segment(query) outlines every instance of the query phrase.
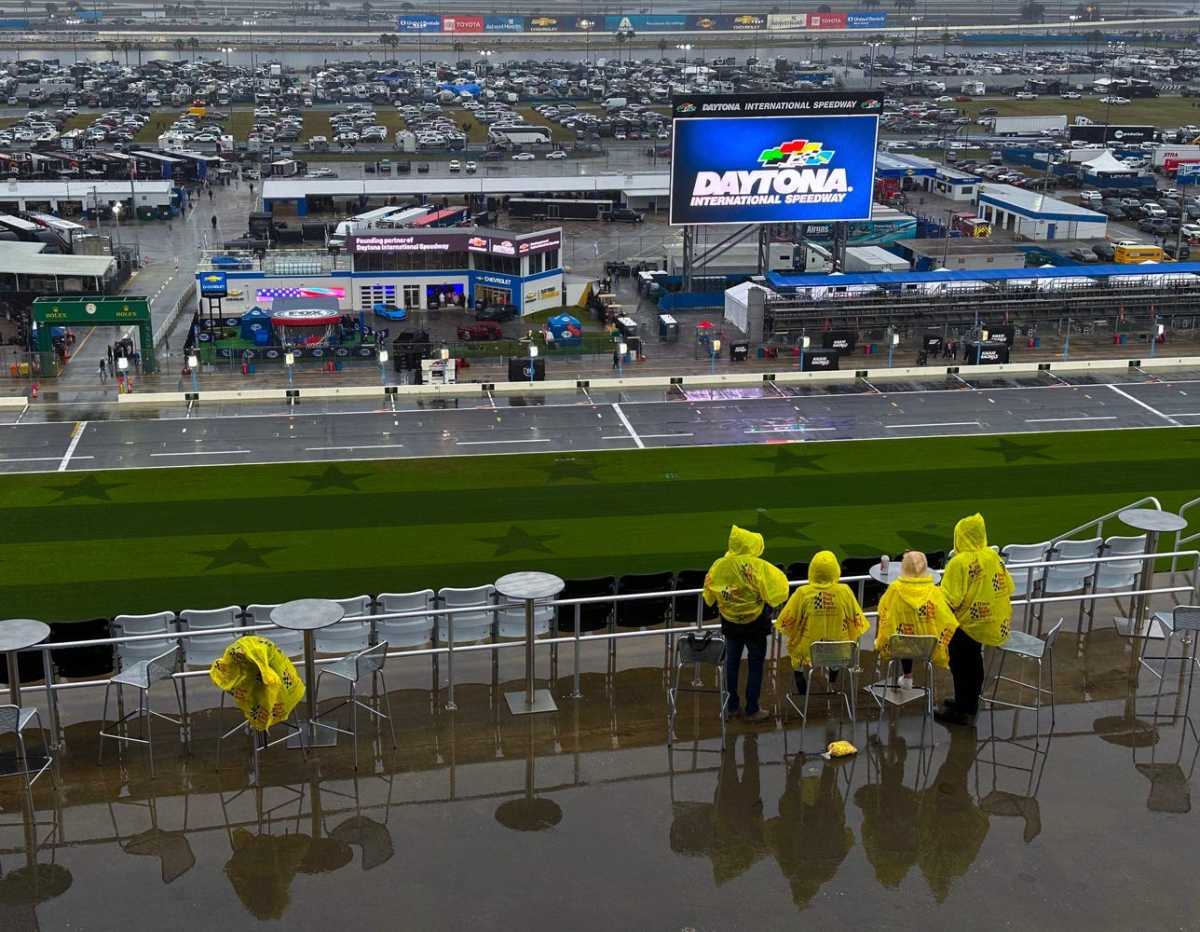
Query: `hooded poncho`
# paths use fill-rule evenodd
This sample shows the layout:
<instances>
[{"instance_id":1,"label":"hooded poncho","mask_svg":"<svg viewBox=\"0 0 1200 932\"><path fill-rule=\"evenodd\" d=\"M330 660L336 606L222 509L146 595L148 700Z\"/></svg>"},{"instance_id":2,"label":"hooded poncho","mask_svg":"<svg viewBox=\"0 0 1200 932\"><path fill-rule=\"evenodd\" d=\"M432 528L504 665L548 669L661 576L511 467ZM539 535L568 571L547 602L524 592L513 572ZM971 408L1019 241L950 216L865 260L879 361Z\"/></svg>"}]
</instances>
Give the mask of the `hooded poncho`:
<instances>
[{"instance_id":1,"label":"hooded poncho","mask_svg":"<svg viewBox=\"0 0 1200 932\"><path fill-rule=\"evenodd\" d=\"M831 551L821 551L814 556L809 569L809 581L794 592L776 622L794 668L811 664L811 644L817 641L857 641L870 627L851 588L839 582L841 567Z\"/></svg>"},{"instance_id":2,"label":"hooded poncho","mask_svg":"<svg viewBox=\"0 0 1200 932\"><path fill-rule=\"evenodd\" d=\"M901 577L890 584L879 604L879 621L875 646L881 660L889 660L888 644L892 635L933 635L939 639L932 656L933 665L948 668L948 644L958 624L941 591L928 575L917 577Z\"/></svg>"},{"instance_id":3,"label":"hooded poncho","mask_svg":"<svg viewBox=\"0 0 1200 932\"><path fill-rule=\"evenodd\" d=\"M764 547L764 540L761 534L745 530L734 525L731 529L727 552L712 564L706 576L703 591L704 601L710 606L716 604L723 619L735 624L750 623L759 617L765 604L778 605L788 597L788 583L784 573L761 557Z\"/></svg>"},{"instance_id":4,"label":"hooded poncho","mask_svg":"<svg viewBox=\"0 0 1200 932\"><path fill-rule=\"evenodd\" d=\"M988 547L984 520L979 513L960 519L955 528L954 537L955 556L948 563L941 586L947 602L966 634L979 643L989 646L998 646L1009 638L1012 612L1010 597L1014 589L1013 580L998 555Z\"/></svg>"}]
</instances>

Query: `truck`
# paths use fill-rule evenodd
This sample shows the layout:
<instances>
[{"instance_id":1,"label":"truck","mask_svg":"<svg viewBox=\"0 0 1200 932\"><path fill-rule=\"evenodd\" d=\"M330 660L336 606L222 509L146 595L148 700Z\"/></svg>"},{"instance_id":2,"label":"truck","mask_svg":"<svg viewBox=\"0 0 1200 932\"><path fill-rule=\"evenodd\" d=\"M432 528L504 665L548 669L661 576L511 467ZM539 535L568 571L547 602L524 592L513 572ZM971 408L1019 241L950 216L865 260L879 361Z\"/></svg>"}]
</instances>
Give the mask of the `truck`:
<instances>
[{"instance_id":1,"label":"truck","mask_svg":"<svg viewBox=\"0 0 1200 932\"><path fill-rule=\"evenodd\" d=\"M711 258L698 249L693 259L692 273L697 276L711 275L747 274L759 272L758 241L754 239L748 242L735 243L718 254L714 248ZM765 271L790 272L796 270L801 249L797 244L787 241L772 241L767 243L767 262ZM664 267L671 275L681 275L683 270L683 243L666 244Z\"/></svg>"},{"instance_id":2,"label":"truck","mask_svg":"<svg viewBox=\"0 0 1200 932\"><path fill-rule=\"evenodd\" d=\"M878 246L847 246L846 251L844 272L906 272L910 270L909 263L895 254Z\"/></svg>"},{"instance_id":3,"label":"truck","mask_svg":"<svg viewBox=\"0 0 1200 932\"><path fill-rule=\"evenodd\" d=\"M1177 171L1180 165L1200 162L1200 145L1176 145L1174 146L1160 146L1153 150L1151 158L1151 168L1169 174Z\"/></svg>"},{"instance_id":4,"label":"truck","mask_svg":"<svg viewBox=\"0 0 1200 932\"><path fill-rule=\"evenodd\" d=\"M627 106L628 101L626 97L619 97L615 96L606 98L602 101L603 108L607 111L612 111L619 110Z\"/></svg>"},{"instance_id":5,"label":"truck","mask_svg":"<svg viewBox=\"0 0 1200 932\"><path fill-rule=\"evenodd\" d=\"M1065 114L1041 116L997 116L993 118L992 130L995 135L1006 136L1039 135L1046 133L1065 133L1067 128L1067 118Z\"/></svg>"},{"instance_id":6,"label":"truck","mask_svg":"<svg viewBox=\"0 0 1200 932\"><path fill-rule=\"evenodd\" d=\"M961 84L960 91L963 95L981 96L986 93L986 86L984 82L980 81L966 81Z\"/></svg>"}]
</instances>

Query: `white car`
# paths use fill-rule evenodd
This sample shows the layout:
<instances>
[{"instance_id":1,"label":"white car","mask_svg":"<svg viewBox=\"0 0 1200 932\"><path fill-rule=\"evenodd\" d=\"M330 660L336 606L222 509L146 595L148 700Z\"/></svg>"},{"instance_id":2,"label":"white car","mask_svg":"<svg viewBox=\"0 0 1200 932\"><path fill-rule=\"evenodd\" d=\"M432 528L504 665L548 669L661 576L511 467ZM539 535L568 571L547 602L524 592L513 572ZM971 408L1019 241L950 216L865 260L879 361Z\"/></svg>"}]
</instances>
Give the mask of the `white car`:
<instances>
[{"instance_id":1,"label":"white car","mask_svg":"<svg viewBox=\"0 0 1200 932\"><path fill-rule=\"evenodd\" d=\"M1077 92L1072 92L1071 91L1060 94L1060 98L1066 100L1078 100L1082 98L1081 94Z\"/></svg>"},{"instance_id":2,"label":"white car","mask_svg":"<svg viewBox=\"0 0 1200 932\"><path fill-rule=\"evenodd\" d=\"M1180 229L1182 235L1189 244L1200 242L1200 225L1194 224L1183 224Z\"/></svg>"},{"instance_id":3,"label":"white car","mask_svg":"<svg viewBox=\"0 0 1200 932\"><path fill-rule=\"evenodd\" d=\"M530 152L520 152L511 157L513 161L528 161L535 160L536 156Z\"/></svg>"},{"instance_id":4,"label":"white car","mask_svg":"<svg viewBox=\"0 0 1200 932\"><path fill-rule=\"evenodd\" d=\"M457 159L451 159L448 164L448 172L457 172L461 171L462 167L461 162Z\"/></svg>"},{"instance_id":5,"label":"white car","mask_svg":"<svg viewBox=\"0 0 1200 932\"><path fill-rule=\"evenodd\" d=\"M952 96L945 95L934 98L934 102L941 103L949 103L954 101L954 98Z\"/></svg>"},{"instance_id":6,"label":"white car","mask_svg":"<svg viewBox=\"0 0 1200 932\"><path fill-rule=\"evenodd\" d=\"M1127 105L1131 103L1130 99L1119 96L1111 95L1100 97L1100 102L1103 103L1113 105Z\"/></svg>"},{"instance_id":7,"label":"white car","mask_svg":"<svg viewBox=\"0 0 1200 932\"><path fill-rule=\"evenodd\" d=\"M550 152L546 156L546 160L564 160L568 157L566 152L562 150L555 150Z\"/></svg>"},{"instance_id":8,"label":"white car","mask_svg":"<svg viewBox=\"0 0 1200 932\"><path fill-rule=\"evenodd\" d=\"M1034 93L1025 91L1022 91L1015 94L1015 99L1020 100L1034 100L1038 98L1038 95Z\"/></svg>"},{"instance_id":9,"label":"white car","mask_svg":"<svg viewBox=\"0 0 1200 932\"><path fill-rule=\"evenodd\" d=\"M476 162L472 160L469 160L465 162L464 168L467 173L475 173L478 167Z\"/></svg>"}]
</instances>

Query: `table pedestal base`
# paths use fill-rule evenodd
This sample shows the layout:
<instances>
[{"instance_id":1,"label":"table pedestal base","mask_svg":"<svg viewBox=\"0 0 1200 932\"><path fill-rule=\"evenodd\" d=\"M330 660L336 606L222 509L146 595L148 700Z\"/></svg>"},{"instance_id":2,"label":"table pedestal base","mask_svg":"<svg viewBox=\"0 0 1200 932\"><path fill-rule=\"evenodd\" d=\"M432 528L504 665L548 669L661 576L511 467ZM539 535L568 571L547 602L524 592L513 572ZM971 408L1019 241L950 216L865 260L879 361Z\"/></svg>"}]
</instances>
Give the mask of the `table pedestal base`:
<instances>
[{"instance_id":1,"label":"table pedestal base","mask_svg":"<svg viewBox=\"0 0 1200 932\"><path fill-rule=\"evenodd\" d=\"M1158 620L1151 618L1139 626L1137 619L1119 617L1114 619L1114 626L1118 634L1126 638L1161 641L1166 639L1166 629Z\"/></svg>"},{"instance_id":2,"label":"table pedestal base","mask_svg":"<svg viewBox=\"0 0 1200 932\"><path fill-rule=\"evenodd\" d=\"M336 746L337 742L338 732L333 729L335 722L328 720L313 722L307 721L301 724L300 730L287 740L286 747L290 749L328 747Z\"/></svg>"},{"instance_id":3,"label":"table pedestal base","mask_svg":"<svg viewBox=\"0 0 1200 932\"><path fill-rule=\"evenodd\" d=\"M539 689L534 691L533 704L527 704L527 693L523 691L506 693L505 697L512 715L519 715L557 711L558 707L549 689Z\"/></svg>"},{"instance_id":4,"label":"table pedestal base","mask_svg":"<svg viewBox=\"0 0 1200 932\"><path fill-rule=\"evenodd\" d=\"M879 681L864 688L878 700L887 702L897 706L902 706L918 698L925 699L926 691L920 688L899 686L885 681Z\"/></svg>"}]
</instances>

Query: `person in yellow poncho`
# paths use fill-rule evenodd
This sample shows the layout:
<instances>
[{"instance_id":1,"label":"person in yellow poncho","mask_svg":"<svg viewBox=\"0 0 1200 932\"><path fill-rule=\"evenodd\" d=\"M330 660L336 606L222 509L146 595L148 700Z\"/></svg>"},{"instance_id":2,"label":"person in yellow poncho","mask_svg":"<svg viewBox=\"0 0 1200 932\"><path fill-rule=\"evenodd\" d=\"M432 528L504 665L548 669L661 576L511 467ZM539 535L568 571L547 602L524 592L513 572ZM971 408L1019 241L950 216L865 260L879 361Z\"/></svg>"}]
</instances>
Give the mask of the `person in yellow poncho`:
<instances>
[{"instance_id":1,"label":"person in yellow poncho","mask_svg":"<svg viewBox=\"0 0 1200 932\"><path fill-rule=\"evenodd\" d=\"M230 694L252 728L261 732L286 719L305 694L305 688L292 663L271 640L258 636L244 636L230 645L210 669L210 677L217 687Z\"/></svg>"},{"instance_id":2,"label":"person in yellow poncho","mask_svg":"<svg viewBox=\"0 0 1200 932\"><path fill-rule=\"evenodd\" d=\"M978 710L979 695L985 680L981 646L998 646L1008 639L1011 629L1013 581L999 555L988 547L984 519L977 513L959 520L954 531L955 556L948 563L941 584L942 592L960 624L948 646L950 670L954 680L955 697L944 702L944 708L935 713L935 718L946 724L968 725Z\"/></svg>"},{"instance_id":3,"label":"person in yellow poncho","mask_svg":"<svg viewBox=\"0 0 1200 932\"><path fill-rule=\"evenodd\" d=\"M834 554L824 549L814 556L809 566L809 581L794 592L776 621L791 661L797 692L802 695L807 692L807 679L803 668L811 665L811 645L817 641L857 641L869 628L869 624L855 596L849 587L839 582L841 568ZM830 671L830 680L835 681L838 670Z\"/></svg>"},{"instance_id":4,"label":"person in yellow poncho","mask_svg":"<svg viewBox=\"0 0 1200 932\"><path fill-rule=\"evenodd\" d=\"M931 635L939 639L931 658L934 665L944 668L948 667L948 645L958 624L941 591L933 582L925 554L918 551L908 551L903 555L900 577L891 583L879 602L879 622L874 646L881 661L889 661L888 645L892 635ZM912 687L911 661L901 659L904 674L899 681L901 686Z\"/></svg>"},{"instance_id":5,"label":"person in yellow poncho","mask_svg":"<svg viewBox=\"0 0 1200 932\"><path fill-rule=\"evenodd\" d=\"M707 605L717 605L722 620L721 629L726 642L726 683L729 695L725 716L731 718L737 715L739 706L738 684L742 652L749 654L745 712L747 721L760 722L770 719L769 713L758 708L770 623L770 608L784 602L788 595L788 582L784 573L761 557L764 550L764 540L761 534L745 530L735 525L731 529L727 552L712 564L705 578L703 596Z\"/></svg>"}]
</instances>

